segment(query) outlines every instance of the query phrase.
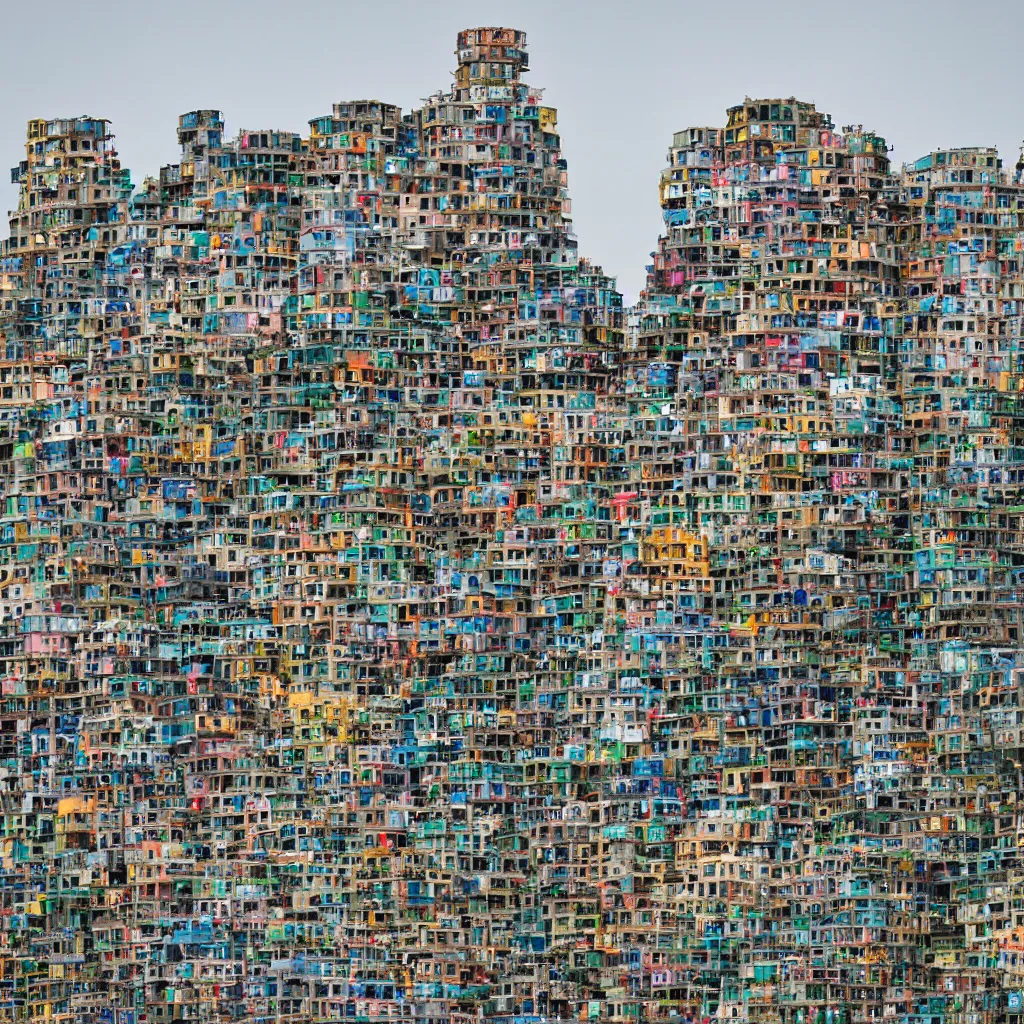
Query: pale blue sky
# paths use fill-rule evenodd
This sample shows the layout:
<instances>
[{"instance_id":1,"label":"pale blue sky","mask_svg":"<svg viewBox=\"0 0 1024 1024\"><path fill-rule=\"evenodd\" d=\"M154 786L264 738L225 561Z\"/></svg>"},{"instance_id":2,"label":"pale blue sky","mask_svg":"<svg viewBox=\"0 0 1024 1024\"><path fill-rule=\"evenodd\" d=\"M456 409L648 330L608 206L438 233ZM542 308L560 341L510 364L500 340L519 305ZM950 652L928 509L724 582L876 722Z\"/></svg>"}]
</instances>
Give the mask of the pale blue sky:
<instances>
[{"instance_id":1,"label":"pale blue sky","mask_svg":"<svg viewBox=\"0 0 1024 1024\"><path fill-rule=\"evenodd\" d=\"M1007 165L1016 161L1024 123L1018 52L1024 26L1024 4L1011 0L979 5L940 0L670 2L635 0L523 0L517 3L388 0L374 3L261 0L138 0L132 3L52 0L44 5L0 0L0 34L4 44L5 100L0 106L0 205L6 211L16 199L6 171L22 158L25 123L29 118L89 114L111 118L122 157L136 182L176 156L176 115L199 106L223 109L230 133L242 127L301 129L341 98L377 97L408 108L450 80L457 30L495 23L527 30L533 81L542 86L559 115L580 249L617 276L628 299L636 297L660 226L656 182L672 132L694 124L722 124L726 107L750 96L798 96L833 114L837 125L863 124L888 138L898 163L940 146L997 144Z\"/></svg>"}]
</instances>

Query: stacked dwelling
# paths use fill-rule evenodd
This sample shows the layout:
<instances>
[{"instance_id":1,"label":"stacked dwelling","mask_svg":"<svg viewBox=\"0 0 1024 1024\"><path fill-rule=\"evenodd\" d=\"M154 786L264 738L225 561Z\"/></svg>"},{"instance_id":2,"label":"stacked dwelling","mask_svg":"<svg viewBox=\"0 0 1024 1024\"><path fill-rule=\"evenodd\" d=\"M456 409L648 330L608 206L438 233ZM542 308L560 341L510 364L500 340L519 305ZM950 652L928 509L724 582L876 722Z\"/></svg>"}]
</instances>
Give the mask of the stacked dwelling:
<instances>
[{"instance_id":1,"label":"stacked dwelling","mask_svg":"<svg viewBox=\"0 0 1024 1024\"><path fill-rule=\"evenodd\" d=\"M890 669L892 656L880 625L889 590L902 588L912 555L897 354L904 327L899 304L901 196L890 174L885 140L856 128L841 132L812 105L778 98L731 107L725 128L691 129L676 135L660 187L667 231L655 255L631 361L638 414L653 400L661 404L640 453L662 512L642 548L638 609L676 608L672 629L652 629L674 681L657 727L668 747L688 754L676 774L691 810L677 831L676 857L659 900L671 928L690 932L695 943L662 978L670 984L685 981L692 1011L740 1019L802 1021L822 1007L837 1020L856 1012L856 1003L889 1006L894 985L868 982L875 956L886 962L887 900L861 877L857 844L865 842L861 771L871 772L870 736L858 733L860 709L876 703L875 677Z\"/></svg>"},{"instance_id":2,"label":"stacked dwelling","mask_svg":"<svg viewBox=\"0 0 1024 1024\"><path fill-rule=\"evenodd\" d=\"M1010 1021L1020 1013L1019 974L1013 970L1020 930L1018 861L1021 742L1018 720L1022 629L1020 526L1024 421L1021 400L1021 251L1024 244L1024 197L1020 163L1011 178L991 148L936 151L904 169L902 181L911 221L905 267L906 322L900 365L908 454L913 460L911 601L903 616L910 628L897 635L922 707L930 757L922 780L913 788L887 781L884 789L911 789L911 794L878 805L889 822L907 805L922 811L923 855L915 859L914 870L928 882L929 915L905 913L900 927L928 936L914 939L934 952L934 983L946 990L945 1010L982 1011L995 1003ZM1009 1008L1002 1011L1000 989L1005 990Z\"/></svg>"},{"instance_id":3,"label":"stacked dwelling","mask_svg":"<svg viewBox=\"0 0 1024 1024\"><path fill-rule=\"evenodd\" d=\"M375 99L338 102L303 134L266 129L227 134L220 111L198 109L179 118L180 160L133 189L102 119L30 121L18 203L0 259L0 535L0 1018L145 1024L184 1021L759 1021L768 1024L981 1024L1024 1019L1019 843L1022 542L1020 364L1024 187L990 149L939 151L896 173L883 140L793 99L743 101L720 126L678 132L659 186L665 221L644 294L627 321L614 281L578 255L555 111L530 84L524 33L487 27L459 34L453 83L410 113Z\"/></svg>"},{"instance_id":4,"label":"stacked dwelling","mask_svg":"<svg viewBox=\"0 0 1024 1024\"><path fill-rule=\"evenodd\" d=\"M808 103L750 99L729 111L726 128L691 129L676 135L661 185L666 231L654 258L630 361L639 415L661 402L644 435L651 487L672 494L659 526L649 528L646 561L670 603L705 614L687 647L703 649L702 663L677 655L678 692L660 722L669 743L692 753L681 773L692 810L680 829L671 887L657 902L694 944L661 979L679 985L692 1011L745 1020L859 1020L881 1013L901 1020L990 1021L1018 1005L1013 979L995 965L1012 963L1019 923L1018 831L1019 743L1015 731L1020 682L1019 503L1018 262L1023 192L990 149L936 153L894 175L884 141L858 127L839 131Z\"/></svg>"}]
</instances>

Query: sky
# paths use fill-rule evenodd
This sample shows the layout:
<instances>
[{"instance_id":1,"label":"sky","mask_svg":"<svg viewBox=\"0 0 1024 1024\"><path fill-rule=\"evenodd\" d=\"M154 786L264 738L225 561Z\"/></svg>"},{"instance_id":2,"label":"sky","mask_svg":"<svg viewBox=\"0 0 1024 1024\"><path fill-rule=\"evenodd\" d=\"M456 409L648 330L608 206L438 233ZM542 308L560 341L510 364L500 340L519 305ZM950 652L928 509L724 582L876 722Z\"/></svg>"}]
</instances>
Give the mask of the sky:
<instances>
[{"instance_id":1,"label":"sky","mask_svg":"<svg viewBox=\"0 0 1024 1024\"><path fill-rule=\"evenodd\" d=\"M1017 74L1024 5L1017 0L991 0L976 16L961 0L727 0L522 0L518 2L399 0L353 3L348 0L136 0L132 2L51 0L44 6L0 0L0 37L5 38L5 95L0 110L0 208L13 209L17 194L5 170L22 160L26 120L87 114L111 119L119 153L136 183L176 158L176 116L197 107L221 109L231 135L241 127L307 131L307 122L343 99L378 98L408 109L452 80L456 32L464 28L498 24L525 30L532 61L528 81L544 88L546 101L557 108L580 251L617 277L628 302L637 298L661 225L656 182L673 132L692 125L723 125L726 108L751 97L796 97L832 114L836 125L861 124L888 139L896 165L939 147L997 144L1007 166L1016 162L1024 132L1021 77Z\"/></svg>"}]
</instances>

